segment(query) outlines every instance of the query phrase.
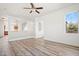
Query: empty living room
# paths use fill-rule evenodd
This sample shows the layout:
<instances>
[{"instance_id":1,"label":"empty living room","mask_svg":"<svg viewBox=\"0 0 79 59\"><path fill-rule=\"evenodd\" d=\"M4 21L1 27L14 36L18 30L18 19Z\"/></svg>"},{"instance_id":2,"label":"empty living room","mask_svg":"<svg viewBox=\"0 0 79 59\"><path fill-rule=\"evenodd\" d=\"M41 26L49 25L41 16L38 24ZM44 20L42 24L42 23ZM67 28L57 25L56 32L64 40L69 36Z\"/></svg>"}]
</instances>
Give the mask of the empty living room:
<instances>
[{"instance_id":1,"label":"empty living room","mask_svg":"<svg viewBox=\"0 0 79 59\"><path fill-rule=\"evenodd\" d=\"M79 3L0 3L0 56L79 56Z\"/></svg>"}]
</instances>

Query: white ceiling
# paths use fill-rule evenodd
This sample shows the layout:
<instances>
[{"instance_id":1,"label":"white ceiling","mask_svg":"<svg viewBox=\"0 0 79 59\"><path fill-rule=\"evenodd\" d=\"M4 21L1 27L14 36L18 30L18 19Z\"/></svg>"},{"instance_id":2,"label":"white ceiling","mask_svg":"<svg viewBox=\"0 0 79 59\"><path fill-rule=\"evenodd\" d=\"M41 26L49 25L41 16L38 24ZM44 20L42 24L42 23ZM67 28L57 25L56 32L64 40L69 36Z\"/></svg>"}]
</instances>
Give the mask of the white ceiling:
<instances>
[{"instance_id":1,"label":"white ceiling","mask_svg":"<svg viewBox=\"0 0 79 59\"><path fill-rule=\"evenodd\" d=\"M25 10L22 8L26 7L29 8L27 7L31 7L29 3L0 3L0 15L8 15L20 17L27 17L25 18L29 17L28 18L34 17L41 16L54 11L61 8L71 5L73 4L68 3L70 4L66 3L34 3L34 4L37 8L39 6L45 8L41 10L39 10L40 12L40 14L38 14L35 12L34 11L31 15L29 12L31 11L29 9Z\"/></svg>"}]
</instances>

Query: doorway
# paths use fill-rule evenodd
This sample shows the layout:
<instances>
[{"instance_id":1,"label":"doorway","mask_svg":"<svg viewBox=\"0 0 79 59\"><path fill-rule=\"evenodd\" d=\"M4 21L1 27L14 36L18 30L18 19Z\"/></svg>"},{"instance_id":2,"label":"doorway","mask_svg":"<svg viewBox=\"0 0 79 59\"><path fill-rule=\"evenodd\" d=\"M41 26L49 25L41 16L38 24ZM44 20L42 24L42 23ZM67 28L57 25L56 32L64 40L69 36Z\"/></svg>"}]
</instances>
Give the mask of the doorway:
<instances>
[{"instance_id":1,"label":"doorway","mask_svg":"<svg viewBox=\"0 0 79 59\"><path fill-rule=\"evenodd\" d=\"M6 18L4 18L3 22L4 26L3 24L4 30L4 36L8 35L8 19Z\"/></svg>"},{"instance_id":2,"label":"doorway","mask_svg":"<svg viewBox=\"0 0 79 59\"><path fill-rule=\"evenodd\" d=\"M6 31L6 25L4 25L4 36L7 35L8 35L8 31Z\"/></svg>"}]
</instances>

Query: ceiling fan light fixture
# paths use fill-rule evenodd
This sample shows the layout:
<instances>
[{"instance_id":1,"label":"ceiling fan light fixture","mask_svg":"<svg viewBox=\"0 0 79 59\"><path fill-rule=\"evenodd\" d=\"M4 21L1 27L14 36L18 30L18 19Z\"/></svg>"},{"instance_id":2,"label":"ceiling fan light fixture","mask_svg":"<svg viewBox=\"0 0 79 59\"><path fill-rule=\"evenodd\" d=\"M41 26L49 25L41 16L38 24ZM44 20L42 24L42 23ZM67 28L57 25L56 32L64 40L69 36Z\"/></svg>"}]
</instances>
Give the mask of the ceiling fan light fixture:
<instances>
[{"instance_id":1,"label":"ceiling fan light fixture","mask_svg":"<svg viewBox=\"0 0 79 59\"><path fill-rule=\"evenodd\" d=\"M42 9L44 8L42 7L35 7L33 3L30 3L31 7L32 8L28 8L24 7L24 9L31 9L31 11L29 13L35 12L39 14L41 13L37 10Z\"/></svg>"}]
</instances>

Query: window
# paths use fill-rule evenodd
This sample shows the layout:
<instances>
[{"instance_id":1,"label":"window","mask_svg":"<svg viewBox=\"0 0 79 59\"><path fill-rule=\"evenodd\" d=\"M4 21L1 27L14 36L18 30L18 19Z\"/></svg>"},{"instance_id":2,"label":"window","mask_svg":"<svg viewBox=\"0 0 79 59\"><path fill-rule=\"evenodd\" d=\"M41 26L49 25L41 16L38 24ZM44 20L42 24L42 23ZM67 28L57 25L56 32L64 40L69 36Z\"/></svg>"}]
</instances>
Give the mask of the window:
<instances>
[{"instance_id":1,"label":"window","mask_svg":"<svg viewBox=\"0 0 79 59\"><path fill-rule=\"evenodd\" d=\"M79 16L78 12L71 12L67 14L66 17L66 32L69 33L78 33L78 16Z\"/></svg>"},{"instance_id":2,"label":"window","mask_svg":"<svg viewBox=\"0 0 79 59\"><path fill-rule=\"evenodd\" d=\"M22 25L22 29L23 31L27 31L27 23L23 23Z\"/></svg>"}]
</instances>

